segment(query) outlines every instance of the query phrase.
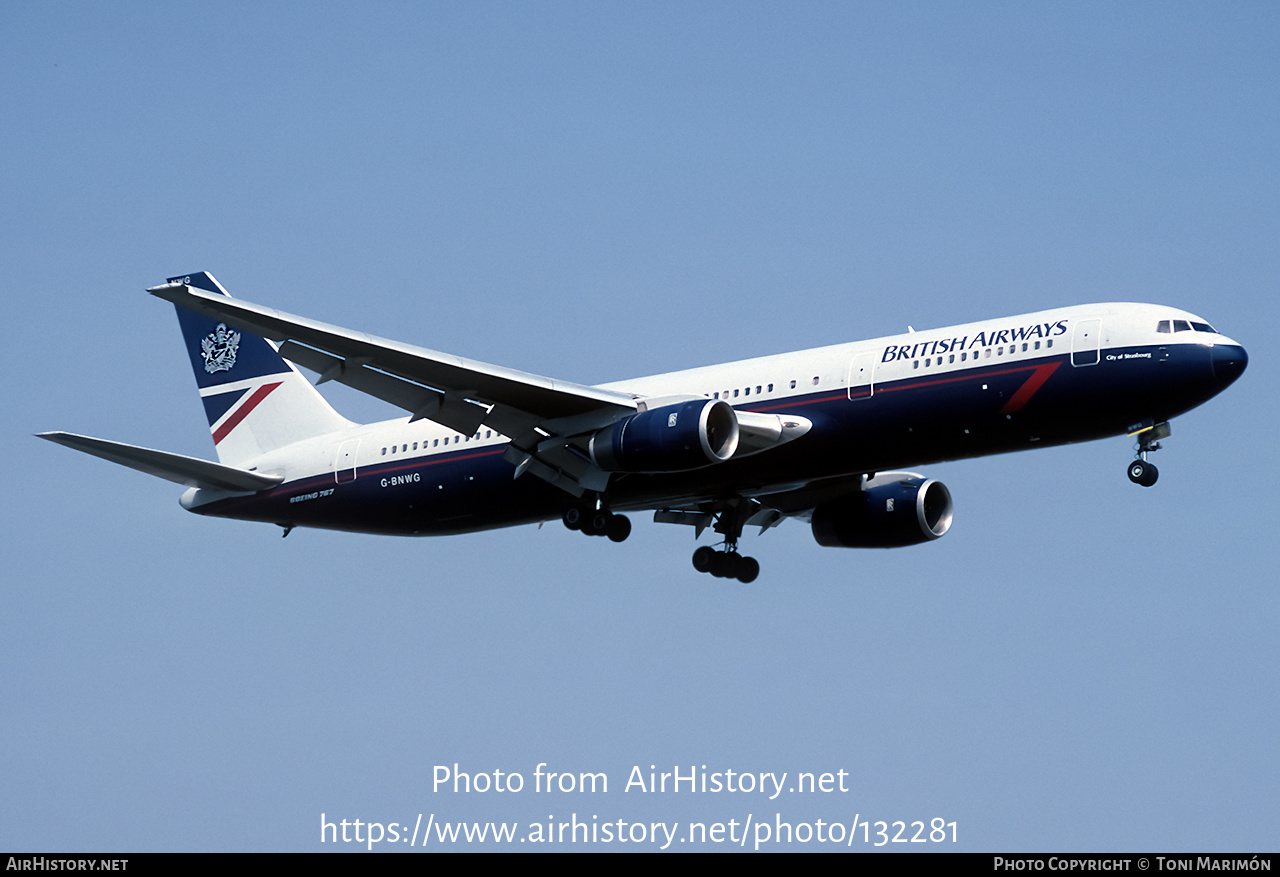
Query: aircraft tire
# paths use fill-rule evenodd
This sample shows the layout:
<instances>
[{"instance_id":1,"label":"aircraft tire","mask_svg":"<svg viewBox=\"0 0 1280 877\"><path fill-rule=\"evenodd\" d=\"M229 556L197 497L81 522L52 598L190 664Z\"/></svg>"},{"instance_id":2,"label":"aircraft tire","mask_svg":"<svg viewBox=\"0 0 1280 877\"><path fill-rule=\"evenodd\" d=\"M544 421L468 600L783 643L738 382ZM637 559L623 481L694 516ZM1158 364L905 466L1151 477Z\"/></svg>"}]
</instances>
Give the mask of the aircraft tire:
<instances>
[{"instance_id":1,"label":"aircraft tire","mask_svg":"<svg viewBox=\"0 0 1280 877\"><path fill-rule=\"evenodd\" d=\"M575 506L569 508L563 513L562 518L564 525L570 530L576 531L582 529L584 521L584 511L579 507Z\"/></svg>"},{"instance_id":2,"label":"aircraft tire","mask_svg":"<svg viewBox=\"0 0 1280 877\"><path fill-rule=\"evenodd\" d=\"M1158 478L1158 470L1154 465L1142 460L1135 460L1128 466L1128 477L1134 483L1146 487L1154 486Z\"/></svg>"},{"instance_id":3,"label":"aircraft tire","mask_svg":"<svg viewBox=\"0 0 1280 877\"><path fill-rule=\"evenodd\" d=\"M601 536L606 534L608 530L611 515L607 512L603 511L597 511L590 516L588 527L584 527L584 531L594 536Z\"/></svg>"},{"instance_id":4,"label":"aircraft tire","mask_svg":"<svg viewBox=\"0 0 1280 877\"><path fill-rule=\"evenodd\" d=\"M742 557L737 564L736 577L742 583L747 584L755 581L759 574L760 570L759 562L754 557Z\"/></svg>"},{"instance_id":5,"label":"aircraft tire","mask_svg":"<svg viewBox=\"0 0 1280 877\"><path fill-rule=\"evenodd\" d=\"M711 575L718 578L731 578L735 577L740 557L734 552L719 552L714 555L710 570Z\"/></svg>"},{"instance_id":6,"label":"aircraft tire","mask_svg":"<svg viewBox=\"0 0 1280 877\"><path fill-rule=\"evenodd\" d=\"M631 522L626 516L614 514L609 516L608 523L606 529L606 534L610 540L616 543L620 543L626 540L631 532Z\"/></svg>"},{"instance_id":7,"label":"aircraft tire","mask_svg":"<svg viewBox=\"0 0 1280 877\"><path fill-rule=\"evenodd\" d=\"M710 546L701 546L693 552L692 562L695 569L701 573L705 573L710 572L716 553Z\"/></svg>"},{"instance_id":8,"label":"aircraft tire","mask_svg":"<svg viewBox=\"0 0 1280 877\"><path fill-rule=\"evenodd\" d=\"M1151 487L1157 482L1158 476L1158 470L1153 464L1147 464L1148 472L1144 480L1140 483L1145 487Z\"/></svg>"}]
</instances>

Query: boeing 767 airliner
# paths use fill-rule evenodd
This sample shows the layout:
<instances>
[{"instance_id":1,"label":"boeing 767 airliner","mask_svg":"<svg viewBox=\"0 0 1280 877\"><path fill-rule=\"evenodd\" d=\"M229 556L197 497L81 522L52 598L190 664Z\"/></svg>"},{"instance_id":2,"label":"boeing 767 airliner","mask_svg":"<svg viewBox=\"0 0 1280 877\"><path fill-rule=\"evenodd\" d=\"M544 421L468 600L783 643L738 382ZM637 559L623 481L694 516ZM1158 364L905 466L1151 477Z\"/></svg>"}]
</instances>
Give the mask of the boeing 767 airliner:
<instances>
[{"instance_id":1,"label":"boeing 767 airliner","mask_svg":"<svg viewBox=\"0 0 1280 877\"><path fill-rule=\"evenodd\" d=\"M57 431L40 437L188 486L180 504L198 514L274 523L289 531L299 526L399 535L455 534L561 518L568 528L622 542L632 527L622 512L654 511L654 521L711 529L723 539L693 552L698 571L750 583L759 574L759 562L737 552L744 527L767 529L790 517L805 521L824 547L896 547L927 542L946 534L953 517L952 497L944 484L900 468L1127 434L1137 438L1129 479L1151 487L1158 473L1147 457L1169 433L1168 420L1213 398L1240 376L1248 364L1245 349L1191 313L1158 305L1119 303L1084 305L681 371L596 386L564 382L359 333L233 299L209 273L172 277L148 291L175 304L220 463ZM340 416L297 369L297 365L398 406L410 416L362 426Z\"/></svg>"}]
</instances>

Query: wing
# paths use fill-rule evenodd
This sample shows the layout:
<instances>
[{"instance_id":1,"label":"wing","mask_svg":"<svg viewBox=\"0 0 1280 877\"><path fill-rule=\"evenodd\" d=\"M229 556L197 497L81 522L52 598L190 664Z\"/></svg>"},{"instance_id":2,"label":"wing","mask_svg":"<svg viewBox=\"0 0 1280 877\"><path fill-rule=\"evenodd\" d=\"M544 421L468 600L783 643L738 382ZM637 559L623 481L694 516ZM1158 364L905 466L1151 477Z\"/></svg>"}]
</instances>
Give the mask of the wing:
<instances>
[{"instance_id":1,"label":"wing","mask_svg":"<svg viewBox=\"0 0 1280 877\"><path fill-rule=\"evenodd\" d=\"M627 394L552 379L360 333L176 283L149 288L150 293L178 305L279 342L281 356L320 373L319 384L332 379L399 407L411 413L411 420L426 418L468 435L484 424L511 439L506 458L517 466L517 476L527 471L580 496L586 490L603 490L609 477L570 444L571 437L599 429L638 410L636 400Z\"/></svg>"}]
</instances>

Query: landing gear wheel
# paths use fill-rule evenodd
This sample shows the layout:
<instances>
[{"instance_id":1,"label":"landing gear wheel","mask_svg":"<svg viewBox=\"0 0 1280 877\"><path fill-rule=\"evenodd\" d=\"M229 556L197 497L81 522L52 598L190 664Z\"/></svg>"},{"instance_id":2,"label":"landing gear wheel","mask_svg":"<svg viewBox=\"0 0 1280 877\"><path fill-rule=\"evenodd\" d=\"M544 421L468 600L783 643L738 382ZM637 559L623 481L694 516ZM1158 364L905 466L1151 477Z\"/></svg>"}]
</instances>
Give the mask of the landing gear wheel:
<instances>
[{"instance_id":1,"label":"landing gear wheel","mask_svg":"<svg viewBox=\"0 0 1280 877\"><path fill-rule=\"evenodd\" d=\"M614 542L619 543L625 541L631 533L631 522L626 516L613 514L609 516L605 532L609 539Z\"/></svg>"},{"instance_id":2,"label":"landing gear wheel","mask_svg":"<svg viewBox=\"0 0 1280 877\"><path fill-rule=\"evenodd\" d=\"M1143 460L1135 460L1128 466L1128 477L1134 483L1146 487L1154 486L1158 478L1158 470L1154 465Z\"/></svg>"},{"instance_id":3,"label":"landing gear wheel","mask_svg":"<svg viewBox=\"0 0 1280 877\"><path fill-rule=\"evenodd\" d=\"M698 572L703 573L709 572L716 553L712 547L703 545L694 551L692 558L692 562L694 567Z\"/></svg>"},{"instance_id":4,"label":"landing gear wheel","mask_svg":"<svg viewBox=\"0 0 1280 877\"><path fill-rule=\"evenodd\" d=\"M737 572L737 577L739 581L745 584L753 582L758 577L760 570L760 566L758 561L752 557L744 557L739 561Z\"/></svg>"},{"instance_id":5,"label":"landing gear wheel","mask_svg":"<svg viewBox=\"0 0 1280 877\"><path fill-rule=\"evenodd\" d=\"M585 511L579 507L575 506L569 508L563 513L562 518L564 525L570 530L576 531L582 529L585 518Z\"/></svg>"},{"instance_id":6,"label":"landing gear wheel","mask_svg":"<svg viewBox=\"0 0 1280 877\"><path fill-rule=\"evenodd\" d=\"M736 553L728 552L721 552L714 555L709 572L713 577L722 578L734 578L736 573L739 557Z\"/></svg>"}]
</instances>

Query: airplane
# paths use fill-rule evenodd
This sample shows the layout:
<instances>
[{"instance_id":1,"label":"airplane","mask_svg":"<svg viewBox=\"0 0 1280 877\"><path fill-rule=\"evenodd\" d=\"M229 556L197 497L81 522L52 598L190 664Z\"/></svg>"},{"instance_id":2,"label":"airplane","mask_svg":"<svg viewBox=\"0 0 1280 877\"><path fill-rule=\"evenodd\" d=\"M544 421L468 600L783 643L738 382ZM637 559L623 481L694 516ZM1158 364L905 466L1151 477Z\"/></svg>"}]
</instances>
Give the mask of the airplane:
<instances>
[{"instance_id":1,"label":"airplane","mask_svg":"<svg viewBox=\"0 0 1280 877\"><path fill-rule=\"evenodd\" d=\"M147 291L174 304L220 463L61 431L39 437L184 485L181 507L198 514L278 524L286 536L297 526L394 535L451 535L558 519L570 529L622 542L632 530L626 512L652 511L655 522L693 526L696 540L709 528L723 539L697 548L692 559L697 571L750 583L761 565L737 549L745 527L758 526L761 534L790 517L807 523L820 546L892 548L929 542L946 534L954 517L951 493L941 482L901 468L1128 434L1136 439L1129 480L1150 488L1159 474L1147 458L1170 433L1168 421L1217 395L1244 373L1246 349L1191 313L1160 305L1121 303L1081 305L586 387L359 333L232 298L208 272L174 276ZM410 416L374 424L355 424L336 412L297 366L395 405Z\"/></svg>"}]
</instances>

